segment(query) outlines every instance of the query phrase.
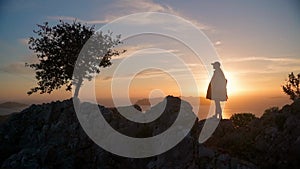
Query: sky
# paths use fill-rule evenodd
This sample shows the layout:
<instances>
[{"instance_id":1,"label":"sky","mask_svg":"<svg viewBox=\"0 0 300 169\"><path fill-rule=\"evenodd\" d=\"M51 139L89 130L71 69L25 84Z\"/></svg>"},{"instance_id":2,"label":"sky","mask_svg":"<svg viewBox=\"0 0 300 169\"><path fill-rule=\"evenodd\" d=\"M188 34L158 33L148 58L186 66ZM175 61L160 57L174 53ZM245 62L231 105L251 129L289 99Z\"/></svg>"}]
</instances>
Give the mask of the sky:
<instances>
[{"instance_id":1,"label":"sky","mask_svg":"<svg viewBox=\"0 0 300 169\"><path fill-rule=\"evenodd\" d=\"M27 96L26 92L36 84L33 71L28 68L24 67L25 62L31 63L36 61L34 53L28 49L27 41L29 37L34 36L33 30L37 28L36 24L40 24L46 21L53 25L57 23L59 19L69 22L76 20L89 25L94 25L98 29L114 20L127 15L142 12L160 12L178 16L190 22L205 34L220 57L225 75L228 80L229 101L228 105L235 105L242 100L249 103L248 107L253 107L254 102L261 102L262 97L265 104L261 105L262 109L270 107L274 104L281 106L289 102L288 96L283 94L281 87L289 72L300 73L300 33L300 2L296 0L269 0L263 1L257 0L249 1L227 0L201 1L163 0L159 1L149 0L130 0L71 1L61 1L53 0L49 1L11 0L0 2L0 97L0 102L8 101L33 102L42 102L70 98L72 94L61 90L45 95L35 94L31 96ZM169 75L158 69L147 69L136 74L128 92L131 97L147 97L152 94L159 96L166 94L181 95L178 83ZM167 55L175 54L187 56L192 58L193 54L184 47L169 39L162 37L150 36L146 39L137 37L125 40L126 42L122 47L129 50L122 58L128 57L132 54L139 55L140 50L148 48L162 48L167 50L158 61L168 61L164 65L173 72L179 72L174 60L167 59ZM186 91L185 96L204 96L209 82L209 77L203 66L199 63L193 65L193 60L188 60L200 91L191 90L188 79L181 87ZM104 70L97 77L96 93L98 98L109 98L113 73L121 62L121 58L114 58L112 67ZM185 78L185 72L181 70L181 80ZM141 56L148 52L150 57L151 52L143 50ZM148 24L154 25L156 21L152 20ZM120 91L118 97L122 97L122 89ZM180 26L174 28L179 30ZM189 32L185 32L188 37Z\"/></svg>"}]
</instances>

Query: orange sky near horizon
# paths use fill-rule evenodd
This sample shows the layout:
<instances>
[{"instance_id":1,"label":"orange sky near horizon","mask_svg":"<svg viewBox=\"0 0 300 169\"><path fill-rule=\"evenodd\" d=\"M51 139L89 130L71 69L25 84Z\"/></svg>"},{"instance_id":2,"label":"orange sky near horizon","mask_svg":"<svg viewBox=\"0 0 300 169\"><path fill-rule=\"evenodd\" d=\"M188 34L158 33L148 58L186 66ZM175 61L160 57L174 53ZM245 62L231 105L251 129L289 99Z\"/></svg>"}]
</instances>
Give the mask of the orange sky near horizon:
<instances>
[{"instance_id":1,"label":"orange sky near horizon","mask_svg":"<svg viewBox=\"0 0 300 169\"><path fill-rule=\"evenodd\" d=\"M233 114L247 112L254 113L258 116L262 115L265 109L276 106L281 107L292 102L290 101L288 96L282 92L280 84L273 85L273 87L262 86L259 88L248 88L245 86L241 87L237 81L242 81L238 79L231 80L235 77L227 77L229 82L233 82L237 83L228 87L229 98L225 105L224 113L224 118L229 118ZM166 77L155 77L147 79L141 79L137 77L132 82L129 89L129 95L133 105L137 99L161 97L167 95L180 96L180 91L175 81L167 75L162 75ZM27 87L32 87L33 83L24 83L22 88L17 84L10 85L12 90L0 91L10 98L2 101L16 101L29 104L33 103L37 104L51 101L68 99L72 96L71 92L67 92L63 89L55 91L51 94L34 94L28 97L25 92L30 88ZM109 104L105 101L112 99L110 92L110 81L99 78L98 77L96 89L97 99L99 100L99 104L107 104L107 106L112 106ZM205 92L207 88L208 79L205 85L201 85L202 89L199 94L195 93L187 96L201 97L205 97ZM205 116L203 112L200 116L201 117ZM232 87L233 91L230 91Z\"/></svg>"}]
</instances>

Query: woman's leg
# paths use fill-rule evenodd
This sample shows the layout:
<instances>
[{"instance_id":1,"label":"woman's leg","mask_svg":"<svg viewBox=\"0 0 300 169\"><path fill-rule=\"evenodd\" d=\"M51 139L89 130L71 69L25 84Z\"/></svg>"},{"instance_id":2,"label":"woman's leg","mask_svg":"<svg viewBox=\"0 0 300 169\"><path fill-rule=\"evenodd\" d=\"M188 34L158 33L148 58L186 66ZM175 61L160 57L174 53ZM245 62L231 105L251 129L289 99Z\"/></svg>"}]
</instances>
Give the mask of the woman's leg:
<instances>
[{"instance_id":1,"label":"woman's leg","mask_svg":"<svg viewBox=\"0 0 300 169\"><path fill-rule=\"evenodd\" d=\"M222 119L222 110L220 105L220 101L219 100L215 100L215 105L216 109L215 110L216 112L215 113L216 117L220 117L218 118Z\"/></svg>"}]
</instances>

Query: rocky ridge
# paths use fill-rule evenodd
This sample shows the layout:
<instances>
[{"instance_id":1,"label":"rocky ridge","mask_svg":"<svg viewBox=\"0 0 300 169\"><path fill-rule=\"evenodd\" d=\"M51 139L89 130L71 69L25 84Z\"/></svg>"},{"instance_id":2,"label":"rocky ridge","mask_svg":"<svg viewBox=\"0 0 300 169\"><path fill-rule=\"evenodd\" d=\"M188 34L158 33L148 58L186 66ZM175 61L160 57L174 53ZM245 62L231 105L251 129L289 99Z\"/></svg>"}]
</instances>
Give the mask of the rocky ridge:
<instances>
[{"instance_id":1,"label":"rocky ridge","mask_svg":"<svg viewBox=\"0 0 300 169\"><path fill-rule=\"evenodd\" d=\"M0 164L1 168L25 168L36 169L43 168L47 169L56 168L97 168L101 169L120 168L124 169L128 168L151 169L161 168L168 169L182 169L186 168L191 169L197 168L244 169L268 168L279 166L294 168L299 167L298 159L300 140L299 128L300 104L296 102L281 109L268 112L260 119L253 120L248 127L240 128L235 128L230 120L222 120L212 137L204 144L198 144L198 136L205 121L195 121L194 126L187 136L177 145L170 150L160 155L153 157L138 159L127 158L118 156L110 153L104 150L93 142L82 129L74 111L72 99L39 105L33 105L19 113L13 114L4 122L0 123ZM164 131L177 118L178 106L182 101L186 106L187 111L193 113L190 104L175 97L169 96L165 99L167 103L166 108L161 117L148 125L133 123L121 116L115 108L106 108L102 106L98 106L106 120L114 128L124 134L134 137L150 137ZM150 109L155 111L156 105ZM282 116L286 120L280 120ZM140 108L136 105L136 109Z\"/></svg>"}]
</instances>

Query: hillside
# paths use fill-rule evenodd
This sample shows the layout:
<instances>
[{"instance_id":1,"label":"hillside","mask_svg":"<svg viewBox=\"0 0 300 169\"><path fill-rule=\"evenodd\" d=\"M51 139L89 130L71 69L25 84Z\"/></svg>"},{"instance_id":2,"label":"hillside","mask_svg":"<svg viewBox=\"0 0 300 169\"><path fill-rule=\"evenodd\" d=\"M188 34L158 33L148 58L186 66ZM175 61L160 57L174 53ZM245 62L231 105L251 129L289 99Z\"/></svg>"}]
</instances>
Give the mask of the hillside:
<instances>
[{"instance_id":1,"label":"hillside","mask_svg":"<svg viewBox=\"0 0 300 169\"><path fill-rule=\"evenodd\" d=\"M229 120L222 120L213 136L204 144L199 144L198 139L199 133L205 121L195 122L194 127L184 139L176 146L170 150L158 156L140 159L134 159L122 157L112 154L102 149L91 140L89 138L82 129L75 114L72 99L39 105L33 105L19 113L13 114L4 122L0 124L0 168L81 168L146 169L162 168L169 169L174 169L219 168L224 169L243 168L247 169L266 168L299 168L299 147L300 135L299 131L300 109L300 105L298 101L291 105L287 105L280 110L268 111L262 118L253 120L248 126L238 128ZM169 96L163 100L166 101L166 109L159 118L148 124L137 124L128 120L119 114L117 109L113 108L109 109L99 105L100 110L108 123L115 129L124 134L134 137L150 137L162 132L176 119L180 103L184 104L187 112L192 113L192 108L189 103L178 98ZM163 103L153 106L149 111L156 111L158 105ZM135 106L136 110L140 110L139 106Z\"/></svg>"}]
</instances>

